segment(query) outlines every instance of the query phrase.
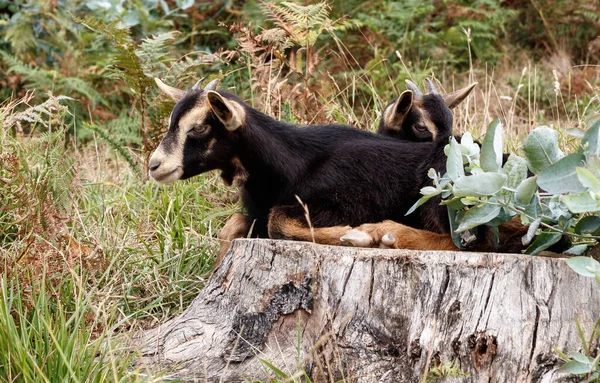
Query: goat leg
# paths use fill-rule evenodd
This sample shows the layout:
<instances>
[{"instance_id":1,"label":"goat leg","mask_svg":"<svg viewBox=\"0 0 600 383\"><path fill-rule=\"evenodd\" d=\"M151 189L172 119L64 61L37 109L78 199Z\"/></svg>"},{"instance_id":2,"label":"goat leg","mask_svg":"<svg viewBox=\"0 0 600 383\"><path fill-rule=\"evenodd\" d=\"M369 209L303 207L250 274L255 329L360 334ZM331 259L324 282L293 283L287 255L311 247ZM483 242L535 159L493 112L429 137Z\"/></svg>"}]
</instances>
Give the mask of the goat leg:
<instances>
[{"instance_id":1,"label":"goat leg","mask_svg":"<svg viewBox=\"0 0 600 383\"><path fill-rule=\"evenodd\" d=\"M457 250L451 238L450 234L440 234L425 230L417 229L389 220L378 223L364 224L345 233L340 239L351 244L360 247L389 247L399 249L426 250Z\"/></svg>"},{"instance_id":2,"label":"goat leg","mask_svg":"<svg viewBox=\"0 0 600 383\"><path fill-rule=\"evenodd\" d=\"M350 226L313 227L306 221L304 209L300 206L278 206L271 209L268 226L269 232L269 237L273 239L287 239L305 241L331 245L343 245L341 238L344 234L351 230Z\"/></svg>"},{"instance_id":3,"label":"goat leg","mask_svg":"<svg viewBox=\"0 0 600 383\"><path fill-rule=\"evenodd\" d=\"M233 239L246 237L250 229L248 222L248 217L240 213L236 213L230 217L217 237L220 245L219 252L215 264L215 268L219 265L227 252Z\"/></svg>"}]
</instances>

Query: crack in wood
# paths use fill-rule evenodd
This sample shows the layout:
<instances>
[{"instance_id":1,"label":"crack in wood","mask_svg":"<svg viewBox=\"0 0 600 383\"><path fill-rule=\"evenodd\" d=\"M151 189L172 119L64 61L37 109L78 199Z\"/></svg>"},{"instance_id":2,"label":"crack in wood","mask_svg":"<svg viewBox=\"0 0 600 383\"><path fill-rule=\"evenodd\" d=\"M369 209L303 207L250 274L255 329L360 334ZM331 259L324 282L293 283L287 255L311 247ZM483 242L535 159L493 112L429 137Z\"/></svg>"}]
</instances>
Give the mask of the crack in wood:
<instances>
[{"instance_id":1,"label":"crack in wood","mask_svg":"<svg viewBox=\"0 0 600 383\"><path fill-rule=\"evenodd\" d=\"M374 263L374 259L371 259L370 266L370 283L368 299L369 311L372 306L372 302L374 281L375 276L374 275L374 271L375 267Z\"/></svg>"},{"instance_id":2,"label":"crack in wood","mask_svg":"<svg viewBox=\"0 0 600 383\"><path fill-rule=\"evenodd\" d=\"M292 282L282 285L276 292L271 295L268 305L262 312L244 313L238 312L233 319L232 329L229 335L229 347L226 347L223 356L232 362L241 362L250 357L255 355L254 349L261 349L264 345L266 338L274 323L283 315L291 314L298 309L302 308L309 313L312 312L314 299L311 289L312 277L307 276L301 285L297 286Z\"/></svg>"},{"instance_id":3,"label":"crack in wood","mask_svg":"<svg viewBox=\"0 0 600 383\"><path fill-rule=\"evenodd\" d=\"M539 323L540 315L540 310L538 305L536 303L535 311L536 309L535 316L534 325L532 337L532 342L530 354L529 356L528 371L530 371L531 365L533 361L533 355L534 355L537 338L538 327Z\"/></svg>"},{"instance_id":4,"label":"crack in wood","mask_svg":"<svg viewBox=\"0 0 600 383\"><path fill-rule=\"evenodd\" d=\"M434 310L436 317L439 315L441 309L441 305L445 294L448 288L450 277L449 267L447 265L444 270L444 274L439 293L436 302L434 306Z\"/></svg>"},{"instance_id":5,"label":"crack in wood","mask_svg":"<svg viewBox=\"0 0 600 383\"><path fill-rule=\"evenodd\" d=\"M352 263L349 270L344 279L342 290L340 297L338 300L333 313L332 317L336 317L342 301L346 293L346 290L347 284L350 278L355 265L356 259L353 259Z\"/></svg>"}]
</instances>

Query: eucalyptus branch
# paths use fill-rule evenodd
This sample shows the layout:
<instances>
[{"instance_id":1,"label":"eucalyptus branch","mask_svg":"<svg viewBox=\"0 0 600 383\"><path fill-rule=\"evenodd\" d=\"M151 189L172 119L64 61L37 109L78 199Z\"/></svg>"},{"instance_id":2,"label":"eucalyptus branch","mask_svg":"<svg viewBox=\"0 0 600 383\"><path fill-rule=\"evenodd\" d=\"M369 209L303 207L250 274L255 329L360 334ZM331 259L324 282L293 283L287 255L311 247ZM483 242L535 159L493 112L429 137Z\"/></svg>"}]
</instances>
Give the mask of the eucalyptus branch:
<instances>
[{"instance_id":1,"label":"eucalyptus branch","mask_svg":"<svg viewBox=\"0 0 600 383\"><path fill-rule=\"evenodd\" d=\"M410 212L434 196L442 194L442 203L452 210L452 227L463 231L495 221L494 225L508 220L514 213L544 229L525 252L536 254L556 243L557 237L546 233L557 233L589 242L600 241L600 218L597 214L600 210L600 119L591 121L578 149L573 153L565 155L558 145L558 132L545 126L533 130L525 140L523 146L525 158L512 155L504 163L502 149L502 125L496 120L490 126L480 149L467 132L459 142L452 136L446 151L447 156L446 173L443 177L434 171L428 173L434 185L420 189L424 196L408 211ZM449 182L440 187L439 179L450 178ZM574 251L584 251L580 242ZM529 241L534 233L528 233L525 237Z\"/></svg>"}]
</instances>

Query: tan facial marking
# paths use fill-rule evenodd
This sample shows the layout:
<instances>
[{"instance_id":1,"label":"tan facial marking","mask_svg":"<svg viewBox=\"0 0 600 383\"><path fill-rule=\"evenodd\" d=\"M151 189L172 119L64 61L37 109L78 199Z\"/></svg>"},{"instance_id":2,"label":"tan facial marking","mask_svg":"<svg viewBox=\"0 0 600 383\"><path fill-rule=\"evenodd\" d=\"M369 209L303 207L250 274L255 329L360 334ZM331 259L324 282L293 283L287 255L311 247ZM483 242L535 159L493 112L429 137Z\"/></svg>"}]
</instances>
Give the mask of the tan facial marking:
<instances>
[{"instance_id":1,"label":"tan facial marking","mask_svg":"<svg viewBox=\"0 0 600 383\"><path fill-rule=\"evenodd\" d=\"M171 141L168 153L162 140L160 144L150 158L150 163L157 161L162 165L155 171L150 173L151 177L158 182L165 184L171 183L179 179L183 174L183 152L187 134L198 122L203 122L209 110L204 97L194 108L181 117L176 128L176 139ZM172 114L169 118L169 123L171 124Z\"/></svg>"},{"instance_id":2,"label":"tan facial marking","mask_svg":"<svg viewBox=\"0 0 600 383\"><path fill-rule=\"evenodd\" d=\"M420 108L421 114L421 125L425 126L427 129L432 135L433 140L435 140L437 136L438 132L436 125L433 122L430 117L428 112L422 108Z\"/></svg>"},{"instance_id":3,"label":"tan facial marking","mask_svg":"<svg viewBox=\"0 0 600 383\"><path fill-rule=\"evenodd\" d=\"M197 103L196 106L180 118L178 125L179 133L183 132L183 139L185 136L197 123L202 123L206 118L208 114L209 109L205 99ZM180 135L177 136L181 137Z\"/></svg>"}]
</instances>

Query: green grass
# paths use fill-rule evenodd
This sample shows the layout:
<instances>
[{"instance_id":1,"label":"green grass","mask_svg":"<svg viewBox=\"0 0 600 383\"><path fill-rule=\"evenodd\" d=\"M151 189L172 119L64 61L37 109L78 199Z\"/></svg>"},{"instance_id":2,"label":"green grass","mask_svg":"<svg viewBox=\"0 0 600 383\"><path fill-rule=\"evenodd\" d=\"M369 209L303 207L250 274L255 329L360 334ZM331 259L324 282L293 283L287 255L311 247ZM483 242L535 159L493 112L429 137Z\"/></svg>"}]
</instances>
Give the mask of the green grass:
<instances>
[{"instance_id":1,"label":"green grass","mask_svg":"<svg viewBox=\"0 0 600 383\"><path fill-rule=\"evenodd\" d=\"M130 373L129 368L133 355L124 354L119 351L119 343L114 339L110 326L113 322L109 317L105 323L97 322L103 318L93 318L91 300L94 296L75 286L76 278L63 280L57 287L49 287L42 276L39 284L33 285L30 291L25 292L17 279L7 281L4 277L0 281L0 381L41 382L123 381ZM103 331L98 334L93 331L102 325Z\"/></svg>"},{"instance_id":2,"label":"green grass","mask_svg":"<svg viewBox=\"0 0 600 383\"><path fill-rule=\"evenodd\" d=\"M4 232L0 252L0 382L129 381L154 379L129 367L135 355L124 350L119 335L156 325L181 312L200 291L212 267L216 246L215 233L235 208L235 191L224 186L217 174L209 174L165 187L139 177L129 165L100 140L75 148L69 144L66 125L59 118L38 121L32 134L24 135L12 132L9 117L17 115L14 103L0 105L3 128L0 134L0 205L8 209L0 209L0 232Z\"/></svg>"}]
</instances>

